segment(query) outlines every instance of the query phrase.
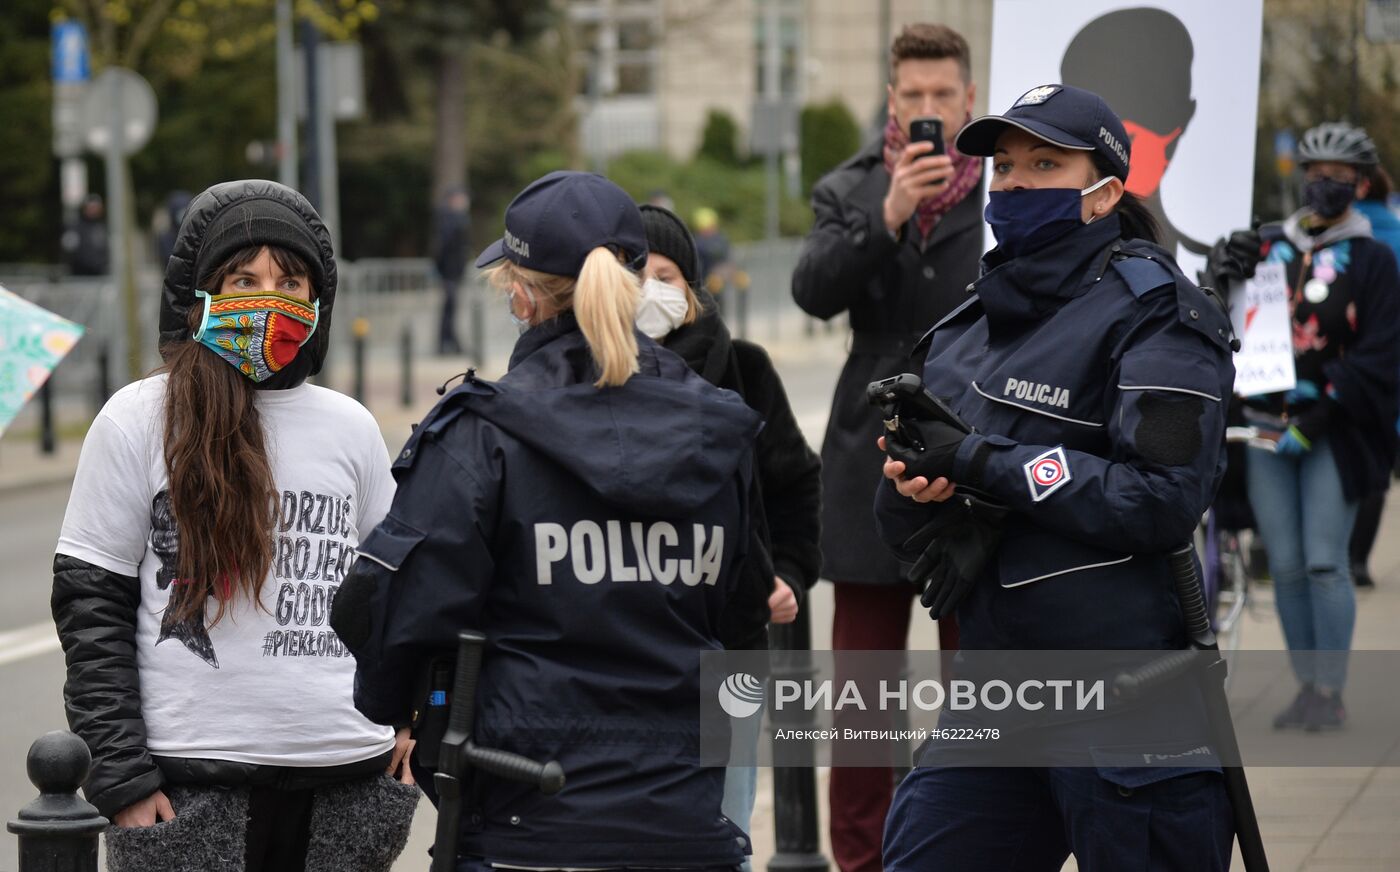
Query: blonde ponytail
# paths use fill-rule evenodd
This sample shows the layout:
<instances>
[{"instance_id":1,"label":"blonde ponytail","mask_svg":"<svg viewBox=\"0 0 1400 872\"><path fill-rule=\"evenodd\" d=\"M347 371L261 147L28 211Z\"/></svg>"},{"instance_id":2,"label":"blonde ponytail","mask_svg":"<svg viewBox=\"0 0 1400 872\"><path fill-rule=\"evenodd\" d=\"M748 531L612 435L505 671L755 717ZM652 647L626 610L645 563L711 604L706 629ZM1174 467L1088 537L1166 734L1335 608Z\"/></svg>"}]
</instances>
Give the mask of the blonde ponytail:
<instances>
[{"instance_id":1,"label":"blonde ponytail","mask_svg":"<svg viewBox=\"0 0 1400 872\"><path fill-rule=\"evenodd\" d=\"M640 289L636 276L624 267L613 252L604 246L593 249L585 259L574 289L573 306L579 325L601 374L594 386L621 386L633 374L638 372L638 348L634 332L634 326Z\"/></svg>"}]
</instances>

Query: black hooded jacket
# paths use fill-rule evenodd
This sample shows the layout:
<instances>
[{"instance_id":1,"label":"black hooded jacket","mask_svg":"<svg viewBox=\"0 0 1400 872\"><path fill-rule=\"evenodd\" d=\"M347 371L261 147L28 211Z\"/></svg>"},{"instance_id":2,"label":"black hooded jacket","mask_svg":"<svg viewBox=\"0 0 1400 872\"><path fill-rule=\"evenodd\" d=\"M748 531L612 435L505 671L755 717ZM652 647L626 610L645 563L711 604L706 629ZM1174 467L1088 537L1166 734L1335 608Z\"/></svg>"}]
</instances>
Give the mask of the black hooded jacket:
<instances>
[{"instance_id":1,"label":"black hooded jacket","mask_svg":"<svg viewBox=\"0 0 1400 872\"><path fill-rule=\"evenodd\" d=\"M507 373L498 384L472 379L446 396L418 427L393 465L398 488L390 514L361 545L359 559L336 597L330 623L356 657L355 703L366 716L379 723L404 723L418 703L413 688L434 658L452 654L462 628L480 628L487 636L475 698L475 738L482 744L561 763L569 779L562 793L546 797L533 788L473 771L464 789L461 853L521 867L726 867L740 863L747 839L719 813L724 770L700 766L701 654L720 649L718 623L741 578L757 415L733 394L706 383L675 356L640 335L639 372L619 387L595 388L597 369L571 311L530 329L518 341Z\"/></svg>"},{"instance_id":2,"label":"black hooded jacket","mask_svg":"<svg viewBox=\"0 0 1400 872\"><path fill-rule=\"evenodd\" d=\"M765 422L756 442L755 487L751 497L753 523L749 555L744 567L744 577L722 623L722 639L728 650L767 648L766 627L756 632L738 632L739 628L753 628L755 615L766 622L774 575L780 577L793 589L801 607L807 591L816 583L820 563L821 461L808 445L796 421L779 376L763 348L753 343L732 339L709 292L700 289L701 313L695 322L677 328L664 338L663 346L682 357L691 368L712 384L736 392Z\"/></svg>"},{"instance_id":3,"label":"black hooded jacket","mask_svg":"<svg viewBox=\"0 0 1400 872\"><path fill-rule=\"evenodd\" d=\"M160 311L160 347L189 338L188 314L200 302L194 293L202 274L208 274L228 254L246 245L276 243L303 257L310 269L319 307L319 323L294 363L257 386L261 389L281 389L293 387L321 370L329 348L331 323L338 281L332 243L328 230L308 201L298 192L276 182L264 180L241 180L214 185L196 197L189 205L166 267Z\"/></svg>"},{"instance_id":4,"label":"black hooded jacket","mask_svg":"<svg viewBox=\"0 0 1400 872\"><path fill-rule=\"evenodd\" d=\"M55 556L51 609L66 658L65 706L70 728L88 743L93 764L83 790L89 801L108 817L159 789L166 781L223 784L259 783L293 787L384 769L386 761L376 758L336 769L303 771L222 761L155 758L147 751L135 646L137 612L141 597L139 579L118 574L65 554ZM188 338L187 318L195 302L195 271L209 226L228 211L263 200L301 215L321 256L311 264L320 304L320 324L298 357L307 361L298 372L318 372L326 355L336 284L336 272L329 233L301 194L272 181L227 182L205 191L190 204L167 266L160 316L161 346ZM276 384L276 376L258 387L292 387L306 377L304 373L291 384Z\"/></svg>"}]
</instances>

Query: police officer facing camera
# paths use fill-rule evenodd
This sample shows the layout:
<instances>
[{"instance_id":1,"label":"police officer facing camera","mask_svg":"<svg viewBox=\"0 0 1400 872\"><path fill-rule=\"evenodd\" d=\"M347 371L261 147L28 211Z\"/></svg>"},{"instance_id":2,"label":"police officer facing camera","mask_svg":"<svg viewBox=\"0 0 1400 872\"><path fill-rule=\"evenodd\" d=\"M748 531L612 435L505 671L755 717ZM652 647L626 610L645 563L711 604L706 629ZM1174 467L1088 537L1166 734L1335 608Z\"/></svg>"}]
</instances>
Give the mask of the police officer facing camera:
<instances>
[{"instance_id":1,"label":"police officer facing camera","mask_svg":"<svg viewBox=\"0 0 1400 872\"><path fill-rule=\"evenodd\" d=\"M556 171L532 183L507 207L504 235L476 260L505 294L521 332L505 376L495 384L470 377L428 414L393 464L399 490L387 518L360 547L360 558L337 597L332 624L357 657L355 703L372 721L405 724L424 703L411 690L434 658L453 654L459 629L478 628L488 636L478 685L474 740L479 744L562 764L568 781L555 797L475 771L464 785L459 868L732 868L749 853L747 836L720 813L724 769L699 767L699 653L719 649L720 614L735 587L746 542L753 443L760 419L737 395L712 386L674 355L633 329L640 284L634 271L646 262L647 246L641 214L624 191L598 175Z\"/></svg>"},{"instance_id":2,"label":"police officer facing camera","mask_svg":"<svg viewBox=\"0 0 1400 872\"><path fill-rule=\"evenodd\" d=\"M899 460L887 459L875 509L882 537L903 559L921 564L925 604L956 611L964 649L1169 649L1186 647L1185 626L1175 599L1166 552L1189 540L1222 475L1225 405L1233 380L1228 321L1221 308L1181 274L1141 203L1122 188L1129 172L1130 141L1119 118L1097 94L1052 83L1026 91L1004 115L977 118L957 136L959 151L993 158L987 218L999 245L985 256L969 300L929 332L923 382L973 428L971 434L945 423L919 422L926 449L912 478ZM1129 868L1225 870L1231 852L1228 806L1218 766L1124 769L1088 766L1040 769L919 767L900 785L886 826L885 869L1058 870L1071 851L1085 872Z\"/></svg>"}]
</instances>

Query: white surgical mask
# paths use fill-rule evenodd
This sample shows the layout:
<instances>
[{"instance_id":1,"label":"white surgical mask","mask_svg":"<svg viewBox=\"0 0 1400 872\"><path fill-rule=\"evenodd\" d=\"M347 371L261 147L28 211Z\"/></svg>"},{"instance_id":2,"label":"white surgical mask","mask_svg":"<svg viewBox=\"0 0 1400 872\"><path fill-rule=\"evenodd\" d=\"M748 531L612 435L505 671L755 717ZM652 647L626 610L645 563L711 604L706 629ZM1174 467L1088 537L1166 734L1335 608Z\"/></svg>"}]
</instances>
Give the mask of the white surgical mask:
<instances>
[{"instance_id":1,"label":"white surgical mask","mask_svg":"<svg viewBox=\"0 0 1400 872\"><path fill-rule=\"evenodd\" d=\"M689 304L684 290L651 277L643 283L636 315L636 325L639 330L655 341L660 341L682 323L689 310Z\"/></svg>"},{"instance_id":2,"label":"white surgical mask","mask_svg":"<svg viewBox=\"0 0 1400 872\"><path fill-rule=\"evenodd\" d=\"M513 304L515 291L513 289L506 296L507 308L509 316L517 328L519 334L523 334L532 326L528 320L523 319L516 315ZM528 287L520 286L532 308L536 306L536 301L534 296Z\"/></svg>"}]
</instances>

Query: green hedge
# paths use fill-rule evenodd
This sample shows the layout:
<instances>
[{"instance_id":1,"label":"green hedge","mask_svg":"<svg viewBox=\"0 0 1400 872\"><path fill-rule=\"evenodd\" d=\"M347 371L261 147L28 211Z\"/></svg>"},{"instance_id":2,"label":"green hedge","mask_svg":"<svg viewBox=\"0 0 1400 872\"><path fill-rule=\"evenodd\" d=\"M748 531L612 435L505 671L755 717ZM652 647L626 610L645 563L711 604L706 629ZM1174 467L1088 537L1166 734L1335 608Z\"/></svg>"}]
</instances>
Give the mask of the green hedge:
<instances>
[{"instance_id":1,"label":"green hedge","mask_svg":"<svg viewBox=\"0 0 1400 872\"><path fill-rule=\"evenodd\" d=\"M697 208L710 207L719 214L723 231L735 242L756 240L764 237L766 184L763 165L729 166L703 157L683 164L657 151L633 151L621 155L609 162L607 175L639 202L645 201L656 189L664 190L675 202L677 212L690 224ZM805 198L783 196L780 206L780 233L784 236L803 236L810 228L812 215Z\"/></svg>"},{"instance_id":2,"label":"green hedge","mask_svg":"<svg viewBox=\"0 0 1400 872\"><path fill-rule=\"evenodd\" d=\"M826 103L809 105L803 108L800 118L800 146L803 190L810 192L818 180L856 152L861 147L861 130L853 115L841 100L835 98Z\"/></svg>"},{"instance_id":3,"label":"green hedge","mask_svg":"<svg viewBox=\"0 0 1400 872\"><path fill-rule=\"evenodd\" d=\"M697 160L707 159L724 165L737 166L741 163L738 150L739 129L737 124L731 115L723 110L711 109L707 114L699 148L696 156Z\"/></svg>"}]
</instances>

